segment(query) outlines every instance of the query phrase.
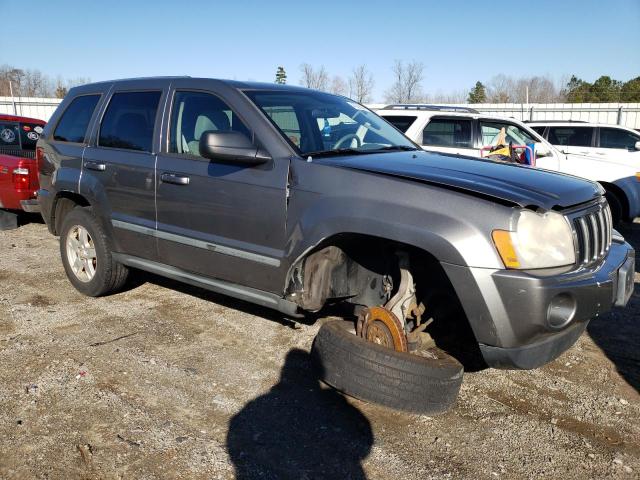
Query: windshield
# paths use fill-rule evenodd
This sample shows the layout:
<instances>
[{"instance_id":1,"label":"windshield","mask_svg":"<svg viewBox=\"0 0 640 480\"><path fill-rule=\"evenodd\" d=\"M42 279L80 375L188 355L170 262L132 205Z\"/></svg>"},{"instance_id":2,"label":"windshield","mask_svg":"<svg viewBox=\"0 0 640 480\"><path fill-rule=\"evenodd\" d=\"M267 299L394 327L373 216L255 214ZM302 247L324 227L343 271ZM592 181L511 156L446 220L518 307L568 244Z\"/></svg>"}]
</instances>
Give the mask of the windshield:
<instances>
[{"instance_id":1,"label":"windshield","mask_svg":"<svg viewBox=\"0 0 640 480\"><path fill-rule=\"evenodd\" d=\"M338 154L359 154L398 150L416 150L415 145L407 138L383 119L359 104L346 98L314 91L289 92L271 91L246 91L245 93L267 116L278 129L284 138L303 156Z\"/></svg>"}]
</instances>

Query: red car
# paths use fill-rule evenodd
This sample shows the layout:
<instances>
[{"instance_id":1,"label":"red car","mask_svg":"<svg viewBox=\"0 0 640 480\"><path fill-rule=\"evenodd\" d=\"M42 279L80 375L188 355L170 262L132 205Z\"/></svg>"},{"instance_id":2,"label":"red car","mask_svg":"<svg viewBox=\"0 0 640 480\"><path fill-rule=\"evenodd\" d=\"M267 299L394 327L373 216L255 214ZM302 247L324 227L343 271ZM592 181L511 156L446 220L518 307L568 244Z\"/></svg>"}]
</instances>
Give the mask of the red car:
<instances>
[{"instance_id":1,"label":"red car","mask_svg":"<svg viewBox=\"0 0 640 480\"><path fill-rule=\"evenodd\" d=\"M36 143L46 122L36 119L18 116L0 114L0 209L31 212L39 212L39 206L36 199L36 193L38 189L38 171L35 158Z\"/></svg>"}]
</instances>

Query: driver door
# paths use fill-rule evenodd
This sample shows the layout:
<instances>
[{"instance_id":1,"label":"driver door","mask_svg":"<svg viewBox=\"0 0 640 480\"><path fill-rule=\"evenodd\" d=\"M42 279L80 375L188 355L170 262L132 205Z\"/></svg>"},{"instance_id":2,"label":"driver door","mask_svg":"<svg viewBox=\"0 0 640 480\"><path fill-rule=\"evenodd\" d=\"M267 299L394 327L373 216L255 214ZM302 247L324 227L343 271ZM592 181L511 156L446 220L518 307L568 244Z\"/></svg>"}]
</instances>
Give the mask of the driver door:
<instances>
[{"instance_id":1,"label":"driver door","mask_svg":"<svg viewBox=\"0 0 640 480\"><path fill-rule=\"evenodd\" d=\"M276 158L256 167L222 163L204 158L200 155L198 146L201 135L206 131L238 131L252 138L252 134L246 124L217 92L180 88L171 92L168 128L168 141L158 156L156 173L158 242L159 255L163 263L197 274L272 292L280 286L278 273L285 243L287 162Z\"/></svg>"}]
</instances>

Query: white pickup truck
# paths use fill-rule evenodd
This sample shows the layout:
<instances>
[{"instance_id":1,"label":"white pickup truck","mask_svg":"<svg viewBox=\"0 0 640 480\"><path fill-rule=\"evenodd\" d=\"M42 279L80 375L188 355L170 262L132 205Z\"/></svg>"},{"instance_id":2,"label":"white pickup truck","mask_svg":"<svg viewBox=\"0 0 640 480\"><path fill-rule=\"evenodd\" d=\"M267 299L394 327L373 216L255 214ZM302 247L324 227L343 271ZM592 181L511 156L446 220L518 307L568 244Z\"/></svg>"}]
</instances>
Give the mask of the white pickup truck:
<instances>
[{"instance_id":1,"label":"white pickup truck","mask_svg":"<svg viewBox=\"0 0 640 480\"><path fill-rule=\"evenodd\" d=\"M512 142L516 145L535 143L536 167L573 175L599 182L606 190L613 217L615 222L631 220L640 215L640 165L623 155L616 157L597 157L560 151L527 125L514 119L485 115L471 108L427 105L388 105L381 108L374 108L378 114L394 125L426 150L429 150L476 157L486 155L486 147L495 145L501 128L505 129L507 143Z\"/></svg>"}]
</instances>

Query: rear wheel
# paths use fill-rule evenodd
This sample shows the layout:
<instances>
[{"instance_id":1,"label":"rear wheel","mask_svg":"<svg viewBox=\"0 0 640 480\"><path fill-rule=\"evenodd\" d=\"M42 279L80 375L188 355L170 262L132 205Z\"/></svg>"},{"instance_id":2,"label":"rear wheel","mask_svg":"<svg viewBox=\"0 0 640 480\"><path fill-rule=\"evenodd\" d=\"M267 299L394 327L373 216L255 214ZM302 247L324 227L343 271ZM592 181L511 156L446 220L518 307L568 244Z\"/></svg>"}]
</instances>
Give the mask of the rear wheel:
<instances>
[{"instance_id":1,"label":"rear wheel","mask_svg":"<svg viewBox=\"0 0 640 480\"><path fill-rule=\"evenodd\" d=\"M76 207L65 217L60 234L60 246L62 262L67 276L76 289L87 296L98 297L119 290L124 284L128 275L128 268L112 259L112 244L101 224L95 217L89 207Z\"/></svg>"}]
</instances>

